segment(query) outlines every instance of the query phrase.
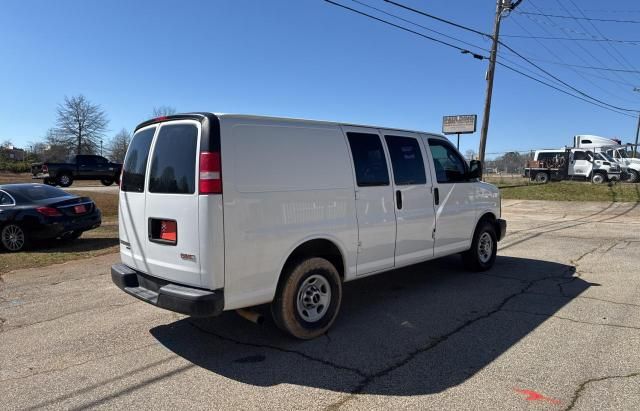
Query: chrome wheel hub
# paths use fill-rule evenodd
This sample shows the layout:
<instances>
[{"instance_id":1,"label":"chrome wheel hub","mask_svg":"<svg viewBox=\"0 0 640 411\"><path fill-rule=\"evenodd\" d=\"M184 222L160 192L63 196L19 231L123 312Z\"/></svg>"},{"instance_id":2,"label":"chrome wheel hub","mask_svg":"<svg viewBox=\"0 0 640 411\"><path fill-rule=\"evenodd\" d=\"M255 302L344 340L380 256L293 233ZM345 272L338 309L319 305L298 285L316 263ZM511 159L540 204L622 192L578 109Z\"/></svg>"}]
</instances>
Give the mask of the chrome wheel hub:
<instances>
[{"instance_id":1,"label":"chrome wheel hub","mask_svg":"<svg viewBox=\"0 0 640 411\"><path fill-rule=\"evenodd\" d=\"M9 225L4 227L2 231L2 243L4 247L11 251L15 251L19 250L23 247L25 242L24 233L21 228L15 225Z\"/></svg>"},{"instance_id":2,"label":"chrome wheel hub","mask_svg":"<svg viewBox=\"0 0 640 411\"><path fill-rule=\"evenodd\" d=\"M488 232L481 233L478 243L478 257L482 263L487 263L491 259L493 251L493 240Z\"/></svg>"},{"instance_id":3,"label":"chrome wheel hub","mask_svg":"<svg viewBox=\"0 0 640 411\"><path fill-rule=\"evenodd\" d=\"M302 319L308 322L316 322L323 318L328 310L331 300L331 288L329 283L323 276L315 274L309 277L303 282L298 291L297 300L297 309L298 313Z\"/></svg>"}]
</instances>

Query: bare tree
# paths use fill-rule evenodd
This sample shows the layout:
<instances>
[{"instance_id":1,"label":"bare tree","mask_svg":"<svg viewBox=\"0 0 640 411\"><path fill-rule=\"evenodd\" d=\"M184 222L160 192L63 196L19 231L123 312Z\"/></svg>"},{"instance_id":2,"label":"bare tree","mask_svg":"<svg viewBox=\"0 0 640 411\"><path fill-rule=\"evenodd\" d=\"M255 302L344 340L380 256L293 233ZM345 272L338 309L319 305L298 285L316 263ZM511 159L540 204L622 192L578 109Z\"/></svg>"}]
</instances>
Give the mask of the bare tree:
<instances>
[{"instance_id":1,"label":"bare tree","mask_svg":"<svg viewBox=\"0 0 640 411\"><path fill-rule=\"evenodd\" d=\"M59 133L57 129L48 129L45 135L45 142L41 155L43 161L65 161L74 149L73 144L70 145L65 137Z\"/></svg>"},{"instance_id":2,"label":"bare tree","mask_svg":"<svg viewBox=\"0 0 640 411\"><path fill-rule=\"evenodd\" d=\"M127 130L123 128L110 140L108 147L109 156L111 161L119 163L123 163L126 153L129 144L131 140L131 134Z\"/></svg>"},{"instance_id":3,"label":"bare tree","mask_svg":"<svg viewBox=\"0 0 640 411\"><path fill-rule=\"evenodd\" d=\"M159 106L153 108L153 114L152 112L153 117L158 117L167 116L171 115L176 114L176 110L174 107L170 106Z\"/></svg>"},{"instance_id":4,"label":"bare tree","mask_svg":"<svg viewBox=\"0 0 640 411\"><path fill-rule=\"evenodd\" d=\"M99 105L93 104L82 95L78 95L70 98L65 97L64 103L60 104L57 109L57 113L56 132L61 143L65 144L69 147L75 147L75 154L94 153L99 146L109 123L105 113Z\"/></svg>"},{"instance_id":5,"label":"bare tree","mask_svg":"<svg viewBox=\"0 0 640 411\"><path fill-rule=\"evenodd\" d=\"M8 148L13 147L13 144L11 140L8 139L0 143L0 148L10 149Z\"/></svg>"},{"instance_id":6,"label":"bare tree","mask_svg":"<svg viewBox=\"0 0 640 411\"><path fill-rule=\"evenodd\" d=\"M469 149L465 151L465 156L468 160L472 160L475 159L476 155L476 153L474 150L470 149Z\"/></svg>"}]
</instances>

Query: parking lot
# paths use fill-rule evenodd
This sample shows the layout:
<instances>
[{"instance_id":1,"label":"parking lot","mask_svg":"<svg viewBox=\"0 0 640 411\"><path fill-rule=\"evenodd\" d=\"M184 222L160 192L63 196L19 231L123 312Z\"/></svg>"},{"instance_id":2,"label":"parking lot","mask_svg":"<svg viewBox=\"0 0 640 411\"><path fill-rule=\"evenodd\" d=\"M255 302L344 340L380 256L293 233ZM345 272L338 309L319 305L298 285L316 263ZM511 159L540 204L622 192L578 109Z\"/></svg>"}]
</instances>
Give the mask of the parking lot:
<instances>
[{"instance_id":1,"label":"parking lot","mask_svg":"<svg viewBox=\"0 0 640 411\"><path fill-rule=\"evenodd\" d=\"M503 213L509 224L507 238L501 243L495 267L482 275L465 272L456 256L346 284L340 316L328 334L313 341L296 341L279 333L269 318L259 327L231 312L214 319L194 319L152 307L125 294L112 285L108 269L119 257L111 254L44 267L4 273L0 287L0 409L79 408L311 409L640 409L640 203L592 203L504 200Z\"/></svg>"}]
</instances>

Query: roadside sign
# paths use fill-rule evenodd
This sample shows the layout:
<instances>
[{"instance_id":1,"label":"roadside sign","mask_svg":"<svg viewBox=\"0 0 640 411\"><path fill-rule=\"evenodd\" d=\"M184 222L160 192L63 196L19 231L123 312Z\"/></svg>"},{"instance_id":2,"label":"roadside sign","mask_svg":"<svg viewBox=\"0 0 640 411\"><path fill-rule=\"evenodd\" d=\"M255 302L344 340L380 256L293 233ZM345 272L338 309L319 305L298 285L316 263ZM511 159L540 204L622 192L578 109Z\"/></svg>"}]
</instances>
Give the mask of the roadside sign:
<instances>
[{"instance_id":1,"label":"roadside sign","mask_svg":"<svg viewBox=\"0 0 640 411\"><path fill-rule=\"evenodd\" d=\"M443 116L443 120L442 129L443 134L462 134L473 133L476 131L477 115L473 114L474 115L465 115Z\"/></svg>"}]
</instances>

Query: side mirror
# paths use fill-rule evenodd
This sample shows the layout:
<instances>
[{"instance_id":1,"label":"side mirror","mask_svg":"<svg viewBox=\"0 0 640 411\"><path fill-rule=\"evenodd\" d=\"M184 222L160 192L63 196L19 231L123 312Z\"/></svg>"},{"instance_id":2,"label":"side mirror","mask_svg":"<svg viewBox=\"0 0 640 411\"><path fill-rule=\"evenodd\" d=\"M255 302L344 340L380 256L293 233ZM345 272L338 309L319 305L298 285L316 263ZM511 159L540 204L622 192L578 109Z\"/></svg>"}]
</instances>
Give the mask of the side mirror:
<instances>
[{"instance_id":1,"label":"side mirror","mask_svg":"<svg viewBox=\"0 0 640 411\"><path fill-rule=\"evenodd\" d=\"M478 160L471 160L469 164L469 169L467 173L467 179L471 180L474 179L481 179L482 177L482 163Z\"/></svg>"}]
</instances>

